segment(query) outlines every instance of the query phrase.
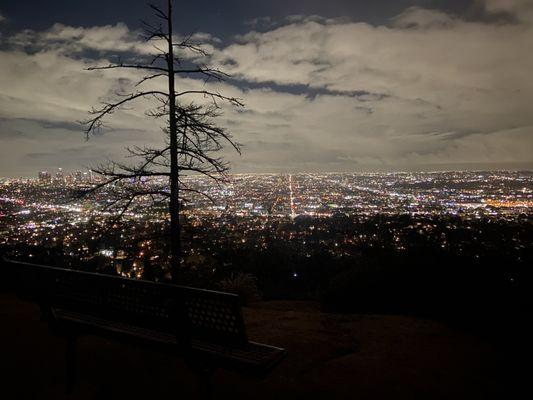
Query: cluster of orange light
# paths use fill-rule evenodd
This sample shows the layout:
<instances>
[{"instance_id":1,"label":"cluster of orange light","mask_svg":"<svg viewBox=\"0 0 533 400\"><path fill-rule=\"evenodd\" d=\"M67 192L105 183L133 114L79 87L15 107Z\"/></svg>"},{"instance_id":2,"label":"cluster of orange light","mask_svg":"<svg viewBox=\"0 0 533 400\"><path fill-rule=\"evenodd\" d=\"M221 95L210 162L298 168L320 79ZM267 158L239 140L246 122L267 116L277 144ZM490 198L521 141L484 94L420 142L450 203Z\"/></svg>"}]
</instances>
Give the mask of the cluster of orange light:
<instances>
[{"instance_id":1,"label":"cluster of orange light","mask_svg":"<svg viewBox=\"0 0 533 400\"><path fill-rule=\"evenodd\" d=\"M505 201L495 200L486 200L486 204L493 207L502 208L526 208L533 207L533 200L509 200Z\"/></svg>"}]
</instances>

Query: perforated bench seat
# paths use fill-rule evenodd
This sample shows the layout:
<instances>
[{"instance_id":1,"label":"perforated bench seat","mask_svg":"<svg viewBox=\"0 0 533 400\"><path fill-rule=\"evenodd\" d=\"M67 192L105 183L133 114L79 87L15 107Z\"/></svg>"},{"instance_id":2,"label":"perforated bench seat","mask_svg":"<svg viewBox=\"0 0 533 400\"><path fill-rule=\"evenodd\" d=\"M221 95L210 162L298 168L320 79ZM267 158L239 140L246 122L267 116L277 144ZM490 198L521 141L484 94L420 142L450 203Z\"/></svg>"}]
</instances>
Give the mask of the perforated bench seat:
<instances>
[{"instance_id":1,"label":"perforated bench seat","mask_svg":"<svg viewBox=\"0 0 533 400\"><path fill-rule=\"evenodd\" d=\"M198 340L191 340L191 346L192 350L217 359L222 359L229 364L233 363L235 368L255 368L260 367L260 370L268 371L279 362L283 359L286 353L284 349L273 346L263 344L250 341L243 345L236 346L224 345Z\"/></svg>"}]
</instances>

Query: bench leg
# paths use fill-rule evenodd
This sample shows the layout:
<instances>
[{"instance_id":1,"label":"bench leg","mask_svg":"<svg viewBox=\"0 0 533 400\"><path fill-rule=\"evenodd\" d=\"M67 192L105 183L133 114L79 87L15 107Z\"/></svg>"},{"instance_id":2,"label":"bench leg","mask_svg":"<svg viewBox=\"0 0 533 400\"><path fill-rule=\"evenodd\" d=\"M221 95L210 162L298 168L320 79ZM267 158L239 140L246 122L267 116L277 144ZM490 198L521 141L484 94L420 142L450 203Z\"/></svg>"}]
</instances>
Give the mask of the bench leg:
<instances>
[{"instance_id":1,"label":"bench leg","mask_svg":"<svg viewBox=\"0 0 533 400\"><path fill-rule=\"evenodd\" d=\"M214 372L214 368L205 367L201 367L197 369L199 389L199 398L202 399L207 400L211 399L212 393L212 377Z\"/></svg>"},{"instance_id":2,"label":"bench leg","mask_svg":"<svg viewBox=\"0 0 533 400\"><path fill-rule=\"evenodd\" d=\"M76 372L76 337L73 335L67 335L66 339L65 368L65 388L67 393L72 393L75 384Z\"/></svg>"}]
</instances>

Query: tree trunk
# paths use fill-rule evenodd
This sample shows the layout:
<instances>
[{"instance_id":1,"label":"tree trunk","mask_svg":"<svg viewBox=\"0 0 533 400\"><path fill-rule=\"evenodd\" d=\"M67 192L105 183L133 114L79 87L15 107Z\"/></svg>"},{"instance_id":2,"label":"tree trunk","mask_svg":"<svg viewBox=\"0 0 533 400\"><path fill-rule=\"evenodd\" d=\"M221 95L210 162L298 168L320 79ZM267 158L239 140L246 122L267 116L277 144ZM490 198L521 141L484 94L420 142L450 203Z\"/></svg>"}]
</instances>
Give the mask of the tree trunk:
<instances>
[{"instance_id":1,"label":"tree trunk","mask_svg":"<svg viewBox=\"0 0 533 400\"><path fill-rule=\"evenodd\" d=\"M177 123L176 118L176 99L174 81L174 67L172 19L172 0L168 0L168 49L167 58L168 74L169 96L169 124L170 146L170 200L169 204L170 222L170 240L171 252L170 265L172 281L177 282L180 269L181 251L180 226L179 219L179 194L178 177L179 179L178 152Z\"/></svg>"}]
</instances>

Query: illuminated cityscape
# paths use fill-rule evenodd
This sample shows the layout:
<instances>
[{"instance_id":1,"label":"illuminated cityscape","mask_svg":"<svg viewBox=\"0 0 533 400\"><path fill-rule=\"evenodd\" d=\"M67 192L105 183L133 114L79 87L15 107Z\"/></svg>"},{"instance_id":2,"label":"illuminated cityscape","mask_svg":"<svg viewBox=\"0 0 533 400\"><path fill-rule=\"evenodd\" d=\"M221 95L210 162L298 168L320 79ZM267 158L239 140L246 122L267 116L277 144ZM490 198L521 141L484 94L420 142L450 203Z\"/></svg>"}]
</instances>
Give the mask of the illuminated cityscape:
<instances>
[{"instance_id":1,"label":"illuminated cityscape","mask_svg":"<svg viewBox=\"0 0 533 400\"><path fill-rule=\"evenodd\" d=\"M207 178L187 177L187 185L209 196L194 195L183 202L187 212L194 215L211 214L219 216L229 214L240 216L296 217L300 215L323 217L330 217L338 212L353 215L398 214L425 215L446 214L470 216L511 217L531 213L533 205L533 174L529 172L512 172L500 171L494 172L375 173L267 174L233 174L225 185L217 185ZM60 167L57 172L39 171L38 178L0 179L2 210L18 204L23 215L32 214L40 210L47 210L52 213L77 212L83 217L109 214L97 212L109 199L101 196L95 204L74 200L72 195L78 188L87 188L100 180L90 172L80 171L64 176ZM154 210L140 207L141 212L127 214L131 216L149 218L154 216ZM160 182L146 180L141 183L147 186Z\"/></svg>"},{"instance_id":2,"label":"illuminated cityscape","mask_svg":"<svg viewBox=\"0 0 533 400\"><path fill-rule=\"evenodd\" d=\"M483 244L496 239L503 251L505 243L518 254L526 249L528 237L522 230L529 227L533 210L533 174L529 172L499 172L374 173L270 174L248 174L232 175L226 185L218 186L206 178L188 177L188 185L210 196L195 195L184 200L182 215L185 262L195 268L236 263L230 254L240 251L265 251L278 241L296 246L290 251L306 259L318 252L327 251L333 257L350 258L360 253L362 247L392 247L397 251L404 251L414 244L413 234L436 241L440 247L459 252L483 253ZM91 198L76 197L78 189L89 188L100 180L89 172L78 171L64 175L61 169L54 173L44 171L38 172L38 179L2 179L0 187L0 244L10 256L27 259L42 257L59 257L69 266L90 266L126 276L144 277L147 263L163 277L168 259L166 237L168 216L166 205L152 205L150 198L140 198L119 220L115 219L117 212L105 208L113 199L103 193ZM514 228L510 236L486 239L487 221ZM457 231L470 233L465 237L458 238ZM143 185L161 184L154 181L143 181Z\"/></svg>"}]
</instances>

